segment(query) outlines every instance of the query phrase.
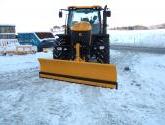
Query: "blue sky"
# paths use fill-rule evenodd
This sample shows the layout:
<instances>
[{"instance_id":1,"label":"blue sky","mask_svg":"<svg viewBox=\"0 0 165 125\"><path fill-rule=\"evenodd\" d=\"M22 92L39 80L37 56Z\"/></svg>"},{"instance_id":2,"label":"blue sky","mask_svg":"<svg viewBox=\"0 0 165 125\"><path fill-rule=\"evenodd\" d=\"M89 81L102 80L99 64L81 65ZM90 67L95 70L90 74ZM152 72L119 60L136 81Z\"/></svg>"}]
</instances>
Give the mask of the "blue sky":
<instances>
[{"instance_id":1,"label":"blue sky","mask_svg":"<svg viewBox=\"0 0 165 125\"><path fill-rule=\"evenodd\" d=\"M165 6L164 8L165 2L162 0L0 0L0 24L12 24L16 25L16 28L17 32L21 32L42 31L49 31L52 26L55 25L62 25L64 22L64 20L58 18L58 10L61 8L65 8L70 5L101 5L103 6L107 4L111 9L112 13L112 17L108 20L110 27L119 26L134 25L138 24L145 25L149 25L156 24L165 23Z\"/></svg>"}]
</instances>

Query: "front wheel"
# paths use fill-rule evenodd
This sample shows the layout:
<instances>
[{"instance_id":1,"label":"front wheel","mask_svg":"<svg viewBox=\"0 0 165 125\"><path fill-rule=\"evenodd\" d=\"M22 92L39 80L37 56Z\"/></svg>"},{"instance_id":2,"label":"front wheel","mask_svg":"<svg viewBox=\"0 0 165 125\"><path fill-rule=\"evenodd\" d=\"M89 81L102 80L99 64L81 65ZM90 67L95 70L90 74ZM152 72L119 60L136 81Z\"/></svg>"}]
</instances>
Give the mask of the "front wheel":
<instances>
[{"instance_id":1,"label":"front wheel","mask_svg":"<svg viewBox=\"0 0 165 125\"><path fill-rule=\"evenodd\" d=\"M96 62L100 63L109 64L110 60L110 57L109 50L110 52L109 47L109 43L107 42L102 41L100 42L94 44L96 45L93 45L92 50L92 57L94 57L96 61Z\"/></svg>"},{"instance_id":2,"label":"front wheel","mask_svg":"<svg viewBox=\"0 0 165 125\"><path fill-rule=\"evenodd\" d=\"M72 59L72 54L73 56L71 46L67 45L66 44L63 38L59 38L55 41L54 45L53 54L53 58L56 59L68 60Z\"/></svg>"}]
</instances>

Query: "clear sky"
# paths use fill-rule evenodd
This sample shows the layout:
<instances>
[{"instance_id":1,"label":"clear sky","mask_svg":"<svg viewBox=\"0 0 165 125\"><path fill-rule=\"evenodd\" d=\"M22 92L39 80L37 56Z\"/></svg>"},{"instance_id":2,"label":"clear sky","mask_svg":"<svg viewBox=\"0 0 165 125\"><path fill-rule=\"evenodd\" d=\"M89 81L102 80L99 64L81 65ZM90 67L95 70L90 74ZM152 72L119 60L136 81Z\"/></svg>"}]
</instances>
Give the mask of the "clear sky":
<instances>
[{"instance_id":1,"label":"clear sky","mask_svg":"<svg viewBox=\"0 0 165 125\"><path fill-rule=\"evenodd\" d=\"M119 26L134 25L138 24L143 25L149 25L156 24L165 23L165 13L164 15L165 9L165 0L0 0L0 24L12 24L16 25L16 28L17 32L21 32L42 31L49 31L52 26L56 25L60 25L64 24L64 20L58 18L58 10L61 8L65 8L70 5L101 5L103 6L107 4L109 8L111 8L112 13L112 17L108 20L109 24L110 27Z\"/></svg>"}]
</instances>

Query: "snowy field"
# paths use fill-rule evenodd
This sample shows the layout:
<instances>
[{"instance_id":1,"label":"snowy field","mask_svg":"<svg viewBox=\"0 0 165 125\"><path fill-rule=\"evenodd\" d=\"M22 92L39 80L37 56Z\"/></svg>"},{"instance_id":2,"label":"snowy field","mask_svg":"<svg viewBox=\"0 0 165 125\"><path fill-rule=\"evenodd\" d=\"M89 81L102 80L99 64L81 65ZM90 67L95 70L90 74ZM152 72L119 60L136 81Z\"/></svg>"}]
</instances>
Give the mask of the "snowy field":
<instances>
[{"instance_id":1,"label":"snowy field","mask_svg":"<svg viewBox=\"0 0 165 125\"><path fill-rule=\"evenodd\" d=\"M66 82L59 81L48 79L43 79L38 77L39 66L38 59L40 57L52 58L52 53L39 53L26 55L0 56L0 125L83 125L156 125L165 125L165 83L164 79L165 69L165 54L156 54L127 51L111 50L111 62L117 65L119 90L114 90L75 84L70 84ZM148 47L165 47L165 30L147 30L145 31L109 31L111 35L111 44L118 44ZM128 72L123 69L128 66L131 68Z\"/></svg>"},{"instance_id":2,"label":"snowy field","mask_svg":"<svg viewBox=\"0 0 165 125\"><path fill-rule=\"evenodd\" d=\"M165 69L165 55L161 54L157 54L141 53L125 51L119 51L111 50L111 62L117 65L119 89L115 90L76 84L70 84L66 82L58 81L47 79L42 79L38 77L39 64L37 61L37 57L52 57L52 53L37 53L33 55L7 56L0 56L0 125L165 125L165 83L164 79ZM124 71L124 67L130 66L130 71Z\"/></svg>"},{"instance_id":3,"label":"snowy field","mask_svg":"<svg viewBox=\"0 0 165 125\"><path fill-rule=\"evenodd\" d=\"M128 31L124 30L109 30L108 32L110 35L111 42L112 44L127 45L135 46L150 47L156 47L160 48L164 47L165 49L165 29L161 29L159 30L135 30L131 31L133 30Z\"/></svg>"}]
</instances>

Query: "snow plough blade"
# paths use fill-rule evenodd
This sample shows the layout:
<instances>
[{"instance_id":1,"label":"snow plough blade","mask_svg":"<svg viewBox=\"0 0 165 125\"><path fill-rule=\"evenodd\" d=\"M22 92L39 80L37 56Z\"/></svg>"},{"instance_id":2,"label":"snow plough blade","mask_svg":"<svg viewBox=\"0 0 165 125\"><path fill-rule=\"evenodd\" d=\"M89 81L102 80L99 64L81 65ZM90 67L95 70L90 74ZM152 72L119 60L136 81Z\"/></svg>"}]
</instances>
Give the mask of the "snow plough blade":
<instances>
[{"instance_id":1,"label":"snow plough blade","mask_svg":"<svg viewBox=\"0 0 165 125\"><path fill-rule=\"evenodd\" d=\"M116 88L117 90L117 79L116 66L112 64L103 64L87 62L81 62L65 60L51 59L44 59L40 58L39 60L40 64L40 69L39 76L43 78L48 78L58 80L66 81L70 82L77 83L94 86L108 88Z\"/></svg>"}]
</instances>

